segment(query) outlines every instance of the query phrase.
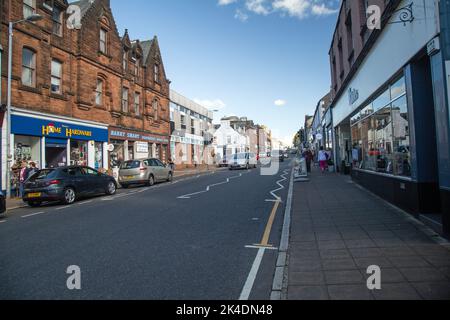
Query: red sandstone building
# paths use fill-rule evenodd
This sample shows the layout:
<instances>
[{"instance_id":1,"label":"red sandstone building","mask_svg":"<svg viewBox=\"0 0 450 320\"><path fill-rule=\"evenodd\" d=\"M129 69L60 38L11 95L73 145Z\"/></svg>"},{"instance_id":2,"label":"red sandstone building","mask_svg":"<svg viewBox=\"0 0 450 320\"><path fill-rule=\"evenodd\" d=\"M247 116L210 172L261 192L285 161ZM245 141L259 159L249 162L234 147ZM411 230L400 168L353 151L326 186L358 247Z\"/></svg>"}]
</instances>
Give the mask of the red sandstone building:
<instances>
[{"instance_id":1,"label":"red sandstone building","mask_svg":"<svg viewBox=\"0 0 450 320\"><path fill-rule=\"evenodd\" d=\"M13 157L12 168L16 167L21 160L34 161L41 167L52 167L70 164L88 165L100 169L111 169L123 160L146 157L157 157L166 162L170 155L170 143L169 82L166 77L157 38L147 41L131 41L126 30L123 36L119 34L111 10L109 0L83 0L69 4L79 6L81 14L81 28L72 30L67 24L69 3L65 0L1 0L0 5L0 16L1 22L0 43L3 50L1 58L1 103L6 104L8 35L8 22L21 20L36 12L44 18L36 23L23 22L15 24L13 41L11 151ZM5 175L6 169L6 141L5 120L3 120L2 141L2 190L6 187Z\"/></svg>"}]
</instances>

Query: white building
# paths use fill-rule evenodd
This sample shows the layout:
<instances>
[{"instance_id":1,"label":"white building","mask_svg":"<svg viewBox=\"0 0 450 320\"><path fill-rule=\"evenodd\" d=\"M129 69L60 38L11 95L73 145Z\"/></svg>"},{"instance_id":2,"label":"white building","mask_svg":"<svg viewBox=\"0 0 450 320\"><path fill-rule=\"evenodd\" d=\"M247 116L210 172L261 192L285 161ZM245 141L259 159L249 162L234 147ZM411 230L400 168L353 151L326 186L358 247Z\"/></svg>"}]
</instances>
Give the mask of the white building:
<instances>
[{"instance_id":1,"label":"white building","mask_svg":"<svg viewBox=\"0 0 450 320\"><path fill-rule=\"evenodd\" d=\"M215 156L217 162L221 162L225 161L233 154L249 151L250 143L249 138L245 135L240 133L232 128L229 121L223 119L219 128L215 131L214 136L213 144Z\"/></svg>"}]
</instances>

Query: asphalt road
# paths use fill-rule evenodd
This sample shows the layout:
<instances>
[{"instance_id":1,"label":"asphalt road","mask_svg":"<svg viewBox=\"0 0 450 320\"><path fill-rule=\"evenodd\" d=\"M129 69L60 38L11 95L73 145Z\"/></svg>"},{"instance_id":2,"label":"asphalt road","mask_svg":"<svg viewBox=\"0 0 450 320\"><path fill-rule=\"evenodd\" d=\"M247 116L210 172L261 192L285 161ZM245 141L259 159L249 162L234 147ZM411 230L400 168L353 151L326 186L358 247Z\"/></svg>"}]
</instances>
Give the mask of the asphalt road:
<instances>
[{"instance_id":1,"label":"asphalt road","mask_svg":"<svg viewBox=\"0 0 450 320\"><path fill-rule=\"evenodd\" d=\"M5 218L0 219L0 299L145 299L234 300L240 298L259 250L245 246L266 243L275 247L279 245L291 167L287 162L282 164L279 174L271 176L262 176L259 169L247 171L219 171L215 173L179 180L149 188L139 187L121 191L115 196L82 200L71 206L50 205L39 208L24 208L15 210ZM278 251L266 249L253 285L248 293L250 299L269 299ZM66 285L68 277L67 268L73 265L79 266L81 273L81 290L69 290ZM284 171L287 180L280 182L285 188L277 192L283 202L277 207L270 192L279 188L278 182ZM270 229L271 214L274 219Z\"/></svg>"}]
</instances>

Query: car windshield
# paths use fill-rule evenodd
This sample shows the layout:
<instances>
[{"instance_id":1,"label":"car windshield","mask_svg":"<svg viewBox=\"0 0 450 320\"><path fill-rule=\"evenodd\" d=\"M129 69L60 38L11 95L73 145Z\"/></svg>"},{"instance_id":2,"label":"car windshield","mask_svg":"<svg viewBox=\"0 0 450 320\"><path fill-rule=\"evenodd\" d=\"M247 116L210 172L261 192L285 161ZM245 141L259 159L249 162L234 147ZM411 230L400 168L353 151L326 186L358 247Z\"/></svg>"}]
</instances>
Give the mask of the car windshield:
<instances>
[{"instance_id":1,"label":"car windshield","mask_svg":"<svg viewBox=\"0 0 450 320\"><path fill-rule=\"evenodd\" d=\"M29 179L31 181L40 180L51 179L55 179L57 176L58 175L58 171L53 169L46 169L44 170L40 170Z\"/></svg>"},{"instance_id":2,"label":"car windshield","mask_svg":"<svg viewBox=\"0 0 450 320\"><path fill-rule=\"evenodd\" d=\"M122 162L121 169L135 169L140 167L140 161L127 161L123 163Z\"/></svg>"},{"instance_id":3,"label":"car windshield","mask_svg":"<svg viewBox=\"0 0 450 320\"><path fill-rule=\"evenodd\" d=\"M246 159L246 154L235 154L233 157L234 160L242 159Z\"/></svg>"}]
</instances>

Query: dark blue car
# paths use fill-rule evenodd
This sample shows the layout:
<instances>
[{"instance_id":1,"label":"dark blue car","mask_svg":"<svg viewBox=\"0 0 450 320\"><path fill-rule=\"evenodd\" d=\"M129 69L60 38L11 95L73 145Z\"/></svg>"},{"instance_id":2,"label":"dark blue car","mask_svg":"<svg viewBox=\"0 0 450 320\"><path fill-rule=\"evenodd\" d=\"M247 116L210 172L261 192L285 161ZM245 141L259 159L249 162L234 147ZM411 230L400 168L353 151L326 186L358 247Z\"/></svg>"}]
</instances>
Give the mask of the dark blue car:
<instances>
[{"instance_id":1,"label":"dark blue car","mask_svg":"<svg viewBox=\"0 0 450 320\"><path fill-rule=\"evenodd\" d=\"M103 194L112 195L116 193L117 185L115 179L108 175L99 172L89 167L79 166L70 166L60 168L40 170L26 181L23 200L33 207L39 206L44 202L59 201L67 205L72 204L78 199L85 197Z\"/></svg>"}]
</instances>

